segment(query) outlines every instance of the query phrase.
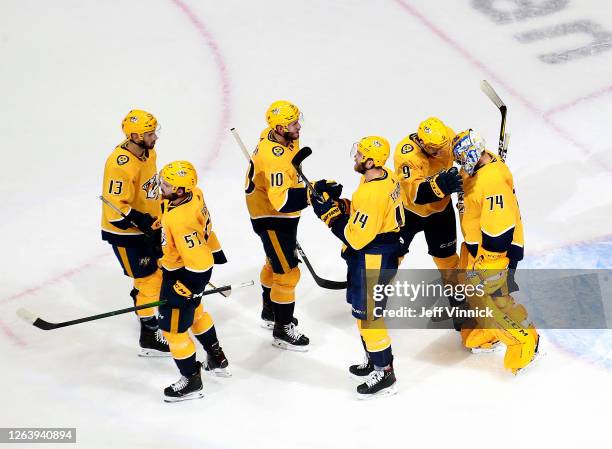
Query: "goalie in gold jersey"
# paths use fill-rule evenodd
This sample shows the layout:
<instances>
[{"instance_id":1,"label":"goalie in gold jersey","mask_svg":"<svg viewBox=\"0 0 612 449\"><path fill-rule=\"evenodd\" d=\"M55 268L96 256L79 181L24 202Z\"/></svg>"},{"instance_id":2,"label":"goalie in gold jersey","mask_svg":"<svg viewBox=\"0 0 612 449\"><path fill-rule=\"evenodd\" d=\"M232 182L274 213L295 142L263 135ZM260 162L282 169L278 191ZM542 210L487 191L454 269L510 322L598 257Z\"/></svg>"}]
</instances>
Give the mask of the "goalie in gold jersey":
<instances>
[{"instance_id":1,"label":"goalie in gold jersey","mask_svg":"<svg viewBox=\"0 0 612 449\"><path fill-rule=\"evenodd\" d=\"M453 142L454 157L461 166L464 192L464 211L461 216L461 227L464 239L461 250L460 268L466 270L468 281L484 286L485 295L470 297L469 302L472 307L487 308L492 311L493 317L466 323L461 331L464 346L471 349L489 348L501 341L507 347L503 365L515 373L524 368L532 361L538 350L539 336L533 324L524 324L528 314L523 306L516 304L511 293L517 289L511 277L508 283L508 269L515 270L519 261L523 258L524 239L522 222L514 188L513 177L505 163L497 156L485 149L485 143L481 136L470 129L457 135Z\"/></svg>"},{"instance_id":2,"label":"goalie in gold jersey","mask_svg":"<svg viewBox=\"0 0 612 449\"><path fill-rule=\"evenodd\" d=\"M330 198L321 204L312 196L311 201L315 212L344 244L342 255L347 264L347 301L352 305L352 313L356 320L366 354L365 364L351 366L349 370L352 375L366 381L357 387L358 398L363 399L378 395L388 395L396 393L391 342L383 318L375 312L373 297L374 284L384 285L390 283L398 268L399 232L405 220L401 197L401 189L398 179L385 165L390 153L390 147L387 140L376 135L363 138L353 146L354 170L363 175L351 201L341 198L337 202Z\"/></svg>"},{"instance_id":3,"label":"goalie in gold jersey","mask_svg":"<svg viewBox=\"0 0 612 449\"><path fill-rule=\"evenodd\" d=\"M196 361L196 348L189 334L189 329L206 350L207 360L203 367L212 374L224 377L231 375L227 370L228 362L219 344L213 320L209 313L204 310L201 301L202 294L211 277L213 265L227 262L212 226L211 218L201 190L197 186L197 174L192 164L186 161L176 161L166 165L160 172L160 186L164 200L162 220L162 242L163 256L160 262L163 274L160 299L166 303L159 307L160 324L182 378L164 390L165 402L172 402L203 397L200 370L203 363Z\"/></svg>"},{"instance_id":4,"label":"goalie in gold jersey","mask_svg":"<svg viewBox=\"0 0 612 449\"><path fill-rule=\"evenodd\" d=\"M161 273L158 268L157 262L160 256L159 223L156 218L160 216L160 201L158 189L155 146L158 126L157 119L150 113L140 110L131 110L123 120L122 127L126 140L116 147L106 160L102 190L102 196L128 217L126 219L107 204L103 204L101 221L102 239L111 244L114 252L126 275L134 279L134 286L130 294L137 305L158 301L161 282ZM137 310L141 325L140 340L140 355L145 356L169 355L169 348L158 328L158 321L153 308Z\"/></svg>"}]
</instances>

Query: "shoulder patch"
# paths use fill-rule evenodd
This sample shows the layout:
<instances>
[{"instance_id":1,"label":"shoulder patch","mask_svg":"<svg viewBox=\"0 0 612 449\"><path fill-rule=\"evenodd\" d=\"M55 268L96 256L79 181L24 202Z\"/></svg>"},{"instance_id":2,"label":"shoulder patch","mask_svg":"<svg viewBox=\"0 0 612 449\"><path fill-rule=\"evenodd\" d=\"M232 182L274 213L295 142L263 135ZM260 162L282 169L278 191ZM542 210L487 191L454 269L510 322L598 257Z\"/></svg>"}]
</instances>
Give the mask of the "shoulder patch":
<instances>
[{"instance_id":1,"label":"shoulder patch","mask_svg":"<svg viewBox=\"0 0 612 449\"><path fill-rule=\"evenodd\" d=\"M126 155L121 154L123 155L119 155L116 160L117 164L121 166L122 165L126 164L129 160L129 157Z\"/></svg>"},{"instance_id":2,"label":"shoulder patch","mask_svg":"<svg viewBox=\"0 0 612 449\"><path fill-rule=\"evenodd\" d=\"M407 154L415 149L414 148L411 144L404 144L400 150L402 154Z\"/></svg>"},{"instance_id":3,"label":"shoulder patch","mask_svg":"<svg viewBox=\"0 0 612 449\"><path fill-rule=\"evenodd\" d=\"M284 153L284 148L280 146L276 146L272 148L272 152L275 156L279 157L283 155Z\"/></svg>"}]
</instances>

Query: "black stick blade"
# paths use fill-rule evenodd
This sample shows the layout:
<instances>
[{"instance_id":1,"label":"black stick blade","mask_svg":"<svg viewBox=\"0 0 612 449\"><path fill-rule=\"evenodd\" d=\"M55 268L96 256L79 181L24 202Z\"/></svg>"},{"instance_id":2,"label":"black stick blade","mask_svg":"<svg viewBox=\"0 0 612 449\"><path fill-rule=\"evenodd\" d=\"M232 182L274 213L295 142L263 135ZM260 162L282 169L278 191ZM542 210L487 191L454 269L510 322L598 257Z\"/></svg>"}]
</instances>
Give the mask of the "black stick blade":
<instances>
[{"instance_id":1,"label":"black stick blade","mask_svg":"<svg viewBox=\"0 0 612 449\"><path fill-rule=\"evenodd\" d=\"M292 160L292 164L296 167L300 166L303 161L304 160L312 154L312 151L310 147L302 147L296 154Z\"/></svg>"}]
</instances>

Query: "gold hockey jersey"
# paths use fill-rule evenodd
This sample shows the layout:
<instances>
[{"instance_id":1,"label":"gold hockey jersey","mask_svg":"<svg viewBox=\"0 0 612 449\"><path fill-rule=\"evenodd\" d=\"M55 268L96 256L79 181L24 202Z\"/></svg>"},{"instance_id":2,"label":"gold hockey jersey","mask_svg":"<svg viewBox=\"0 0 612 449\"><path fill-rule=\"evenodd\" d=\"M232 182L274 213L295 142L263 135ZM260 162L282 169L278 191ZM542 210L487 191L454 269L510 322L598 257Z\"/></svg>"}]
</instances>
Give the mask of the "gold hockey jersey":
<instances>
[{"instance_id":1,"label":"gold hockey jersey","mask_svg":"<svg viewBox=\"0 0 612 449\"><path fill-rule=\"evenodd\" d=\"M368 181L362 176L359 186L352 196L351 203L351 213L344 230L344 239L353 249L360 250L376 240L379 235L390 233L397 233L404 222L404 212L402 204L400 183L391 170L383 166L384 174L379 178Z\"/></svg>"},{"instance_id":2,"label":"gold hockey jersey","mask_svg":"<svg viewBox=\"0 0 612 449\"><path fill-rule=\"evenodd\" d=\"M470 253L475 257L481 245L486 251L507 252L507 256L512 260L521 260L523 256L524 239L523 230L519 207L515 193L512 175L506 164L495 155L487 151L491 157L492 161L478 168L473 176L469 176L465 171L461 170L464 192L464 211L460 219L464 240Z\"/></svg>"},{"instance_id":3,"label":"gold hockey jersey","mask_svg":"<svg viewBox=\"0 0 612 449\"><path fill-rule=\"evenodd\" d=\"M306 202L306 192L304 186L291 162L293 158L299 149L299 141L293 141L287 146L283 146L274 139L274 134L271 128L267 128L262 132L259 143L251 157L247 174L245 188L246 201L250 217L254 220L269 218L296 218L300 216L300 209L306 207L307 203L301 204L302 200ZM300 188L304 190L301 194L297 205L298 211L292 204L296 199L290 189ZM285 213L281 210L291 210Z\"/></svg>"},{"instance_id":4,"label":"gold hockey jersey","mask_svg":"<svg viewBox=\"0 0 612 449\"><path fill-rule=\"evenodd\" d=\"M444 211L450 200L450 195L437 201L418 205L418 194L420 184L441 171L451 168L453 164L453 158L450 146L444 149L441 155L435 158L427 155L415 141L416 133L406 137L397 144L394 154L394 167L396 176L400 179L402 188L402 200L405 208L422 217L426 217L434 213ZM453 129L447 128L451 142L455 135Z\"/></svg>"},{"instance_id":5,"label":"gold hockey jersey","mask_svg":"<svg viewBox=\"0 0 612 449\"><path fill-rule=\"evenodd\" d=\"M221 251L221 247L215 233L212 229L212 223L210 214L204 200L202 191L196 187L189 195L187 200L176 206L171 205L168 201L164 201L162 219L162 244L163 256L159 263L167 271L173 271L184 268L194 273L203 273L210 269L214 262L214 253Z\"/></svg>"},{"instance_id":6,"label":"gold hockey jersey","mask_svg":"<svg viewBox=\"0 0 612 449\"><path fill-rule=\"evenodd\" d=\"M158 187L156 160L156 153L154 149L148 150L148 156L137 157L125 148L127 141L119 144L106 160L101 195L127 215L133 209L142 213L147 213L154 217L159 217L161 202ZM129 225L124 218L110 207L103 203L102 208L101 225L103 239L120 246L130 246L131 243L142 239L142 232L138 229Z\"/></svg>"}]
</instances>

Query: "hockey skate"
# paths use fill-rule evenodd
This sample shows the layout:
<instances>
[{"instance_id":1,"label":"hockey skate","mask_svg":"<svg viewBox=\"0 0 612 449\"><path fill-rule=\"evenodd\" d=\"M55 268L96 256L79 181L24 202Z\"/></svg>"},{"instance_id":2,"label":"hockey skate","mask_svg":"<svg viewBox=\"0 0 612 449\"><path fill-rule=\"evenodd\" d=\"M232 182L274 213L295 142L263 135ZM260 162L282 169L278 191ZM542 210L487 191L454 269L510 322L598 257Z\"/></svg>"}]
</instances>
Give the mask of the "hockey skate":
<instances>
[{"instance_id":1,"label":"hockey skate","mask_svg":"<svg viewBox=\"0 0 612 449\"><path fill-rule=\"evenodd\" d=\"M349 372L351 377L359 381L363 381L374 369L373 364L368 356L366 356L364 362L360 364L351 365L349 368Z\"/></svg>"},{"instance_id":2,"label":"hockey skate","mask_svg":"<svg viewBox=\"0 0 612 449\"><path fill-rule=\"evenodd\" d=\"M291 323L287 325L275 324L273 331L273 335L274 339L272 343L273 346L284 349L302 352L308 351L309 339L298 331L294 323Z\"/></svg>"},{"instance_id":3,"label":"hockey skate","mask_svg":"<svg viewBox=\"0 0 612 449\"><path fill-rule=\"evenodd\" d=\"M231 373L228 369L228 362L223 351L218 342L215 342L207 351L207 360L205 368L205 372L210 375L220 377L231 377Z\"/></svg>"},{"instance_id":4,"label":"hockey skate","mask_svg":"<svg viewBox=\"0 0 612 449\"><path fill-rule=\"evenodd\" d=\"M171 356L170 349L167 342L160 329L154 330L150 330L142 327L139 341L140 345L140 349L139 356L144 357L167 357Z\"/></svg>"},{"instance_id":5,"label":"hockey skate","mask_svg":"<svg viewBox=\"0 0 612 449\"><path fill-rule=\"evenodd\" d=\"M262 321L261 326L266 329L270 330L274 330L274 313L272 307L262 307L261 317ZM296 326L298 325L298 319L294 317L292 319L293 324Z\"/></svg>"},{"instance_id":6,"label":"hockey skate","mask_svg":"<svg viewBox=\"0 0 612 449\"><path fill-rule=\"evenodd\" d=\"M203 388L200 371L202 366L201 362L196 362L196 372L189 377L183 376L175 383L164 389L164 402L176 402L194 399L200 399L204 397Z\"/></svg>"},{"instance_id":7,"label":"hockey skate","mask_svg":"<svg viewBox=\"0 0 612 449\"><path fill-rule=\"evenodd\" d=\"M396 380L392 366L383 370L374 370L369 374L364 383L357 386L357 398L361 400L374 398L375 397L389 396L397 393L396 384Z\"/></svg>"}]
</instances>

